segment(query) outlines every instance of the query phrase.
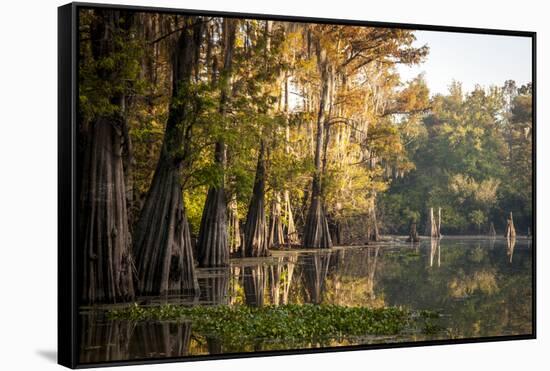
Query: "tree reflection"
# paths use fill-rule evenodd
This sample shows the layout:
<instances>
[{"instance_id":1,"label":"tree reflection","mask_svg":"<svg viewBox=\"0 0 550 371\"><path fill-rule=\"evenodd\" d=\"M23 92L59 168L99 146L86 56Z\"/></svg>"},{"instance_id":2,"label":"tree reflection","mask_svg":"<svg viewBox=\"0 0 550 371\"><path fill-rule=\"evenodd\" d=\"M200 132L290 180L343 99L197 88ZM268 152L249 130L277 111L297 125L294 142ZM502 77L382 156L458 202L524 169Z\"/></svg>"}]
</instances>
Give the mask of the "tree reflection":
<instances>
[{"instance_id":1,"label":"tree reflection","mask_svg":"<svg viewBox=\"0 0 550 371\"><path fill-rule=\"evenodd\" d=\"M321 303L322 298L325 287L325 282L328 272L331 259L331 252L319 252L314 254L301 256L301 261L302 277L308 302L311 303L317 304Z\"/></svg>"},{"instance_id":2,"label":"tree reflection","mask_svg":"<svg viewBox=\"0 0 550 371\"><path fill-rule=\"evenodd\" d=\"M430 267L433 267L433 263L436 253L437 255L437 266L440 267L441 265L441 249L440 245L441 239L439 238L431 238L430 242L431 246L430 255Z\"/></svg>"},{"instance_id":3,"label":"tree reflection","mask_svg":"<svg viewBox=\"0 0 550 371\"><path fill-rule=\"evenodd\" d=\"M191 323L187 321L185 322L141 322L136 325L134 334L131 343L131 354L136 358L167 357L179 357L188 355L191 336Z\"/></svg>"},{"instance_id":4,"label":"tree reflection","mask_svg":"<svg viewBox=\"0 0 550 371\"><path fill-rule=\"evenodd\" d=\"M188 355L191 336L191 323L187 321L183 322L134 322L122 320L112 320L106 319L103 313L91 313L80 316L82 330L80 359L80 363L91 363L135 359L141 359L159 357L180 357Z\"/></svg>"},{"instance_id":5,"label":"tree reflection","mask_svg":"<svg viewBox=\"0 0 550 371\"><path fill-rule=\"evenodd\" d=\"M509 263L512 263L515 245L516 245L516 238L514 237L510 238L507 238L506 242L507 244L507 255L509 259Z\"/></svg>"},{"instance_id":6,"label":"tree reflection","mask_svg":"<svg viewBox=\"0 0 550 371\"><path fill-rule=\"evenodd\" d=\"M201 269L198 280L201 288L201 300L204 304L225 305L229 304L229 297L228 293L229 289L229 276L231 272L229 268L215 268L211 269Z\"/></svg>"},{"instance_id":7,"label":"tree reflection","mask_svg":"<svg viewBox=\"0 0 550 371\"><path fill-rule=\"evenodd\" d=\"M260 263L260 264L249 266L245 266L243 269L243 284L245 296L245 304L252 306L260 307L264 305L264 298L266 282L266 266Z\"/></svg>"},{"instance_id":8,"label":"tree reflection","mask_svg":"<svg viewBox=\"0 0 550 371\"><path fill-rule=\"evenodd\" d=\"M129 350L130 342L134 329L134 324L127 321L122 321L106 320L103 314L94 311L80 316L81 333L80 360L81 363L112 361L124 359L128 359L130 354Z\"/></svg>"}]
</instances>

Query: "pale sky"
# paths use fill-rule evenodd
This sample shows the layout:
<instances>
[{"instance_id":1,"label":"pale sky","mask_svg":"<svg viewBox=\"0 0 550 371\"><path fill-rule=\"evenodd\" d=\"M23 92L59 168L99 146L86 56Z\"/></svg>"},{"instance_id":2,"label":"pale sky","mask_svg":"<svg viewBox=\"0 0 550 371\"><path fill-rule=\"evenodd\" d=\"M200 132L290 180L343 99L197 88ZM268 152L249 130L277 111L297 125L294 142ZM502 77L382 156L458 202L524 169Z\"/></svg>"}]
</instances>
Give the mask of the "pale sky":
<instances>
[{"instance_id":1,"label":"pale sky","mask_svg":"<svg viewBox=\"0 0 550 371\"><path fill-rule=\"evenodd\" d=\"M453 80L462 82L464 92L472 91L476 83L486 88L492 85L502 86L505 81L509 79L515 80L518 86L531 82L531 51L531 38L526 37L457 33L433 31L415 31L417 39L413 45L420 46L427 44L431 49L426 61L420 65L412 67L400 65L398 71L404 81L411 79L419 74L424 73L432 95L439 93L448 93L448 87Z\"/></svg>"}]
</instances>

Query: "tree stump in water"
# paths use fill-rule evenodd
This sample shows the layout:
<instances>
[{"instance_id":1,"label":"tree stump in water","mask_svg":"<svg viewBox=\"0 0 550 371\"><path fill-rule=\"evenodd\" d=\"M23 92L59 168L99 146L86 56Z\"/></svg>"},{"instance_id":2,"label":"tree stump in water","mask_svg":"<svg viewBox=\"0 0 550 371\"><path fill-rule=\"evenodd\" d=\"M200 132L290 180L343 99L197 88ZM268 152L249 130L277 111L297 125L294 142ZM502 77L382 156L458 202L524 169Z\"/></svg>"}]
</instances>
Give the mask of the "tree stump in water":
<instances>
[{"instance_id":1,"label":"tree stump in water","mask_svg":"<svg viewBox=\"0 0 550 371\"><path fill-rule=\"evenodd\" d=\"M430 208L429 215L428 214L429 219L427 223L426 234L430 236L432 238L440 238L441 236L440 230L441 226L441 208L438 209L438 221L435 220L434 215L433 208Z\"/></svg>"},{"instance_id":2,"label":"tree stump in water","mask_svg":"<svg viewBox=\"0 0 550 371\"><path fill-rule=\"evenodd\" d=\"M419 242L420 240L416 227L416 223L412 222L410 228L409 239L408 237L407 242Z\"/></svg>"},{"instance_id":3,"label":"tree stump in water","mask_svg":"<svg viewBox=\"0 0 550 371\"><path fill-rule=\"evenodd\" d=\"M507 238L514 238L516 235L516 233L513 221L513 217L512 212L510 212L508 222L507 220L507 225L506 227L504 236Z\"/></svg>"}]
</instances>

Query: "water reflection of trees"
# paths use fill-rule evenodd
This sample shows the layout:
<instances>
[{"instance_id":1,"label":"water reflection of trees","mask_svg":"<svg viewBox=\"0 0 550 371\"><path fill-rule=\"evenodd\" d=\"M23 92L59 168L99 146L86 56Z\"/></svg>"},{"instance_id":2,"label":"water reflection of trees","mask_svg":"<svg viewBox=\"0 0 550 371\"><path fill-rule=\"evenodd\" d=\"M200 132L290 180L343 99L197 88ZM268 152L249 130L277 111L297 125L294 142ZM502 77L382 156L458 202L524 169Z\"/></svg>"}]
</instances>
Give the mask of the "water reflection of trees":
<instances>
[{"instance_id":1,"label":"water reflection of trees","mask_svg":"<svg viewBox=\"0 0 550 371\"><path fill-rule=\"evenodd\" d=\"M422 262L405 254L385 254L382 264L382 270L377 283L386 296L386 300L389 305L402 305L419 309L437 309L445 314L442 320L448 332L434 336L458 337L494 336L508 334L526 334L531 332L531 287L531 257L529 249L517 249L519 242L514 246L510 240L510 247L505 239L479 241L449 240L443 239L439 245L430 243L421 245ZM442 248L445 249L444 263L439 269L426 269L426 260L434 266ZM514 265L510 265L510 257L513 253Z\"/></svg>"},{"instance_id":2,"label":"water reflection of trees","mask_svg":"<svg viewBox=\"0 0 550 371\"><path fill-rule=\"evenodd\" d=\"M439 238L431 238L430 241L430 267L433 267L433 261L437 253L437 266L440 267L441 265L441 239Z\"/></svg>"},{"instance_id":3,"label":"water reflection of trees","mask_svg":"<svg viewBox=\"0 0 550 371\"><path fill-rule=\"evenodd\" d=\"M210 268L206 269L201 269L198 274L198 279L201 290L201 303L206 304L214 304L218 305L223 304L229 304L229 285L231 270L228 268Z\"/></svg>"},{"instance_id":4,"label":"water reflection of trees","mask_svg":"<svg viewBox=\"0 0 550 371\"><path fill-rule=\"evenodd\" d=\"M327 279L327 283L326 302L338 305L357 306L355 305L378 307L384 305L383 295L381 296L376 295L376 275L378 268L380 257L380 247L366 247L368 248L354 249L350 250L344 249L336 251L333 255L334 267L330 269Z\"/></svg>"},{"instance_id":5,"label":"water reflection of trees","mask_svg":"<svg viewBox=\"0 0 550 371\"><path fill-rule=\"evenodd\" d=\"M299 261L301 272L301 276L305 292L305 301L309 303L319 304L322 300L324 290L326 286L326 280L328 273L331 260L331 251L325 252L318 252L314 254L309 254L300 256Z\"/></svg>"},{"instance_id":6,"label":"water reflection of trees","mask_svg":"<svg viewBox=\"0 0 550 371\"><path fill-rule=\"evenodd\" d=\"M509 263L512 263L513 259L514 250L516 243L516 238L514 237L510 238L509 237L506 241L507 245L507 255L509 259Z\"/></svg>"},{"instance_id":7,"label":"water reflection of trees","mask_svg":"<svg viewBox=\"0 0 550 371\"><path fill-rule=\"evenodd\" d=\"M266 282L267 271L266 270L266 266L262 264L251 266L245 266L243 269L243 284L245 296L245 304L252 306L260 307L264 305L264 298Z\"/></svg>"},{"instance_id":8,"label":"water reflection of trees","mask_svg":"<svg viewBox=\"0 0 550 371\"><path fill-rule=\"evenodd\" d=\"M80 363L91 363L122 360L140 359L160 357L179 357L188 355L191 336L191 322L136 322L106 319L104 313L91 313L80 316L81 331L80 358Z\"/></svg>"},{"instance_id":9,"label":"water reflection of trees","mask_svg":"<svg viewBox=\"0 0 550 371\"><path fill-rule=\"evenodd\" d=\"M141 322L136 324L131 343L131 355L136 358L163 357L179 357L188 355L191 336L191 322Z\"/></svg>"},{"instance_id":10,"label":"water reflection of trees","mask_svg":"<svg viewBox=\"0 0 550 371\"><path fill-rule=\"evenodd\" d=\"M288 304L290 290L294 275L294 271L297 261L297 254L294 253L287 256L281 256L277 258L277 264L269 266L268 270L269 272L269 281L268 279L270 298L271 304L277 306L281 304L283 305Z\"/></svg>"}]
</instances>

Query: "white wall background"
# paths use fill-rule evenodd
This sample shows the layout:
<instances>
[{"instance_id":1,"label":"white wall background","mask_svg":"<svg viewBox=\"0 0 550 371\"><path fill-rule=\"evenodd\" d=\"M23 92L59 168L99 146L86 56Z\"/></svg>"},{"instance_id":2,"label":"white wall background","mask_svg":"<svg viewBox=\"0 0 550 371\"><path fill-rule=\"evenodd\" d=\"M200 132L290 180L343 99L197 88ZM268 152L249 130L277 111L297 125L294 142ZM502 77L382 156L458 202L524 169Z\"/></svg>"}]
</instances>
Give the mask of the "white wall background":
<instances>
[{"instance_id":1,"label":"white wall background","mask_svg":"<svg viewBox=\"0 0 550 371\"><path fill-rule=\"evenodd\" d=\"M58 0L26 1L9 0L2 3L0 14L0 295L0 370L39 370L60 369L55 363L56 341L56 182L57 157L56 136L57 6L64 4ZM538 340L320 354L133 367L130 369L189 370L213 370L223 368L245 370L354 370L358 369L457 370L534 370L548 367L550 343L548 312L549 261L550 215L549 177L546 168L550 159L550 131L545 121L546 111L543 102L548 101L547 90L550 84L545 68L549 64L550 42L550 29L545 1L525 0L521 1L495 0L428 1L420 0L367 1L343 0L322 2L318 0L280 0L265 2L254 0L191 0L187 1L153 0L126 1L112 0L118 3L181 8L353 19L379 21L527 30L538 32L538 231Z\"/></svg>"}]
</instances>

